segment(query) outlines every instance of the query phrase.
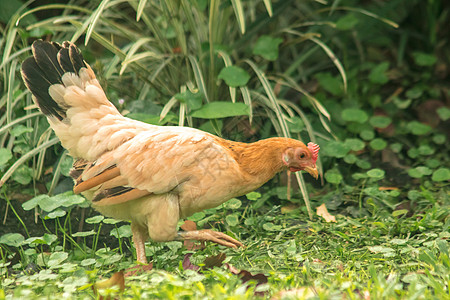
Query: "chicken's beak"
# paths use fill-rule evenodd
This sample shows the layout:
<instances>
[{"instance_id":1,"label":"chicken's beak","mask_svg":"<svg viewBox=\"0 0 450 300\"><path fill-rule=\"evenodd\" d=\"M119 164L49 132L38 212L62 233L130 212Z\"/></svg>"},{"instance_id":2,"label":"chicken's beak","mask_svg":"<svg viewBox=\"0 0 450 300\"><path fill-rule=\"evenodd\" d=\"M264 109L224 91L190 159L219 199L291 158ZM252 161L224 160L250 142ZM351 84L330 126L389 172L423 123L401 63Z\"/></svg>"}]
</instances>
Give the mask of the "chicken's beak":
<instances>
[{"instance_id":1,"label":"chicken's beak","mask_svg":"<svg viewBox=\"0 0 450 300\"><path fill-rule=\"evenodd\" d=\"M312 167L305 167L304 170L306 171L317 180L318 178L318 171L316 166Z\"/></svg>"}]
</instances>

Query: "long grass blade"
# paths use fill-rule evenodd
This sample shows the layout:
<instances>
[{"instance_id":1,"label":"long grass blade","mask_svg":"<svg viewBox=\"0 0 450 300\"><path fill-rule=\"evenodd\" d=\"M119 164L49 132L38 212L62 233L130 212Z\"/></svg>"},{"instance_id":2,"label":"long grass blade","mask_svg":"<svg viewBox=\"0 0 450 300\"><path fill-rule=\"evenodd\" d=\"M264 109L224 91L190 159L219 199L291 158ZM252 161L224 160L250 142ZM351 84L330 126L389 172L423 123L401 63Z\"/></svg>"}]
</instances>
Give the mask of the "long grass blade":
<instances>
[{"instance_id":1,"label":"long grass blade","mask_svg":"<svg viewBox=\"0 0 450 300\"><path fill-rule=\"evenodd\" d=\"M271 0L263 0L265 6L269 16L272 17L273 13Z\"/></svg>"},{"instance_id":2,"label":"long grass blade","mask_svg":"<svg viewBox=\"0 0 450 300\"><path fill-rule=\"evenodd\" d=\"M16 72L17 62L16 60L13 60L9 71L8 89L7 104L7 123L11 122L12 115L12 111L14 98L13 94L15 90L15 76Z\"/></svg>"},{"instance_id":3,"label":"long grass blade","mask_svg":"<svg viewBox=\"0 0 450 300\"><path fill-rule=\"evenodd\" d=\"M188 58L192 67L192 68L197 85L201 92L205 95L206 101L206 102L210 102L206 88L205 82L200 68L197 60L194 56L190 55L189 54Z\"/></svg>"},{"instance_id":4,"label":"long grass blade","mask_svg":"<svg viewBox=\"0 0 450 300\"><path fill-rule=\"evenodd\" d=\"M246 33L245 32L245 18L241 0L231 0L232 5L241 33L242 34Z\"/></svg>"},{"instance_id":5,"label":"long grass blade","mask_svg":"<svg viewBox=\"0 0 450 300\"><path fill-rule=\"evenodd\" d=\"M241 94L243 98L245 104L247 104L249 108L249 120L250 124L252 124L253 116L253 112L252 101L249 90L245 85L244 87L240 87Z\"/></svg>"},{"instance_id":6,"label":"long grass blade","mask_svg":"<svg viewBox=\"0 0 450 300\"><path fill-rule=\"evenodd\" d=\"M91 35L98 21L106 6L110 0L103 0L93 14L90 19L90 24L86 32L85 43L85 45L87 45Z\"/></svg>"},{"instance_id":7,"label":"long grass blade","mask_svg":"<svg viewBox=\"0 0 450 300\"><path fill-rule=\"evenodd\" d=\"M387 24L392 27L397 28L400 26L396 23L388 19L379 16L371 12L364 9L352 7L344 6L340 6L342 7L329 7L318 10L317 13L329 11L333 11L340 10L357 12L368 16Z\"/></svg>"},{"instance_id":8,"label":"long grass blade","mask_svg":"<svg viewBox=\"0 0 450 300\"><path fill-rule=\"evenodd\" d=\"M136 16L136 20L137 22L139 21L141 17L145 7L146 7L147 0L140 0L139 3Z\"/></svg>"}]
</instances>

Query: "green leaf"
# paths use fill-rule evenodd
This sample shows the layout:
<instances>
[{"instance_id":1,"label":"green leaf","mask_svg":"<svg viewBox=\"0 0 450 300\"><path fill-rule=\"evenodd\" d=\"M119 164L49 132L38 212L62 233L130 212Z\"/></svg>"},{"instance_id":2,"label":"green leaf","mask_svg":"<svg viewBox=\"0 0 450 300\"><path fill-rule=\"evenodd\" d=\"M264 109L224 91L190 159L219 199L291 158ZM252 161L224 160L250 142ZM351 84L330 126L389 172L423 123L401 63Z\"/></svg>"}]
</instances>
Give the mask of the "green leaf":
<instances>
[{"instance_id":1,"label":"green leaf","mask_svg":"<svg viewBox=\"0 0 450 300\"><path fill-rule=\"evenodd\" d=\"M96 235L96 232L94 230L90 230L90 231L83 232L79 232L72 234L72 237L85 237L89 236Z\"/></svg>"},{"instance_id":2,"label":"green leaf","mask_svg":"<svg viewBox=\"0 0 450 300\"><path fill-rule=\"evenodd\" d=\"M87 258L89 259L85 259L80 262L81 266L87 266L92 265L96 263L96 259L92 258Z\"/></svg>"},{"instance_id":3,"label":"green leaf","mask_svg":"<svg viewBox=\"0 0 450 300\"><path fill-rule=\"evenodd\" d=\"M1 167L7 164L8 162L13 156L10 150L5 148L0 148L0 167Z\"/></svg>"},{"instance_id":4,"label":"green leaf","mask_svg":"<svg viewBox=\"0 0 450 300\"><path fill-rule=\"evenodd\" d=\"M362 159L360 159L356 161L356 165L360 168L365 169L369 169L371 166L370 162L367 161Z\"/></svg>"},{"instance_id":5,"label":"green leaf","mask_svg":"<svg viewBox=\"0 0 450 300\"><path fill-rule=\"evenodd\" d=\"M0 244L3 244L14 247L18 247L22 245L25 240L25 239L21 234L17 233L9 233L2 235L0 238Z\"/></svg>"},{"instance_id":6,"label":"green leaf","mask_svg":"<svg viewBox=\"0 0 450 300\"><path fill-rule=\"evenodd\" d=\"M39 195L23 203L22 206L23 209L28 211L34 208L39 204L42 199L47 198L51 198L47 195L44 194L40 195Z\"/></svg>"},{"instance_id":7,"label":"green leaf","mask_svg":"<svg viewBox=\"0 0 450 300\"><path fill-rule=\"evenodd\" d=\"M229 66L224 68L219 72L218 78L224 80L228 86L235 87L245 86L249 80L250 79L250 75L243 69L239 67L233 66Z\"/></svg>"},{"instance_id":8,"label":"green leaf","mask_svg":"<svg viewBox=\"0 0 450 300\"><path fill-rule=\"evenodd\" d=\"M233 209L231 210L237 209L242 206L242 202L238 199L237 198L233 198L224 203L224 207L228 208L229 209Z\"/></svg>"},{"instance_id":9,"label":"green leaf","mask_svg":"<svg viewBox=\"0 0 450 300\"><path fill-rule=\"evenodd\" d=\"M68 253L64 252L53 252L50 256L48 261L47 264L50 268L54 267L58 267L64 261L68 258Z\"/></svg>"},{"instance_id":10,"label":"green leaf","mask_svg":"<svg viewBox=\"0 0 450 300\"><path fill-rule=\"evenodd\" d=\"M443 168L445 167L441 168L440 168L433 172L432 179L432 180L437 182L446 181L450 180L450 170L447 168Z\"/></svg>"},{"instance_id":11,"label":"green leaf","mask_svg":"<svg viewBox=\"0 0 450 300\"><path fill-rule=\"evenodd\" d=\"M401 209L399 210L394 210L392 214L393 217L396 217L407 214L408 212L408 210L406 209Z\"/></svg>"},{"instance_id":12,"label":"green leaf","mask_svg":"<svg viewBox=\"0 0 450 300\"><path fill-rule=\"evenodd\" d=\"M70 177L70 174L69 174L72 168L73 164L73 158L70 156L66 155L61 163L61 174L67 177Z\"/></svg>"},{"instance_id":13,"label":"green leaf","mask_svg":"<svg viewBox=\"0 0 450 300\"><path fill-rule=\"evenodd\" d=\"M430 66L434 65L437 61L437 57L436 56L432 54L428 54L423 52L414 52L413 55L414 60L417 65L420 66Z\"/></svg>"},{"instance_id":14,"label":"green leaf","mask_svg":"<svg viewBox=\"0 0 450 300\"><path fill-rule=\"evenodd\" d=\"M344 157L344 161L349 164L354 164L358 159L356 155L352 154L349 154Z\"/></svg>"},{"instance_id":15,"label":"green leaf","mask_svg":"<svg viewBox=\"0 0 450 300\"><path fill-rule=\"evenodd\" d=\"M431 155L435 153L435 149L426 144L422 145L420 145L418 149L418 153L423 156L427 156Z\"/></svg>"},{"instance_id":16,"label":"green leaf","mask_svg":"<svg viewBox=\"0 0 450 300\"><path fill-rule=\"evenodd\" d=\"M387 143L384 139L378 138L375 139L369 142L369 144L372 149L377 150L382 150L386 148L387 144Z\"/></svg>"},{"instance_id":17,"label":"green leaf","mask_svg":"<svg viewBox=\"0 0 450 300\"><path fill-rule=\"evenodd\" d=\"M411 121L413 122L409 122L407 125L408 130L415 135L423 135L431 131L431 127L428 125L421 123L417 121Z\"/></svg>"},{"instance_id":18,"label":"green leaf","mask_svg":"<svg viewBox=\"0 0 450 300\"><path fill-rule=\"evenodd\" d=\"M442 121L447 121L449 118L450 120L450 109L447 107L441 107L437 109L437 112Z\"/></svg>"},{"instance_id":19,"label":"green leaf","mask_svg":"<svg viewBox=\"0 0 450 300\"><path fill-rule=\"evenodd\" d=\"M259 55L266 59L271 61L275 61L278 57L278 48L281 43L282 43L283 39L279 38L273 38L269 36L265 35L262 35L257 41L253 49L253 54L255 55Z\"/></svg>"},{"instance_id":20,"label":"green leaf","mask_svg":"<svg viewBox=\"0 0 450 300\"><path fill-rule=\"evenodd\" d=\"M390 118L386 116L374 116L370 118L369 122L373 127L380 128L385 128L390 125L392 121L391 118Z\"/></svg>"},{"instance_id":21,"label":"green leaf","mask_svg":"<svg viewBox=\"0 0 450 300\"><path fill-rule=\"evenodd\" d=\"M108 224L112 224L110 225L116 224L121 222L122 221L110 218L107 218L103 220L103 223Z\"/></svg>"},{"instance_id":22,"label":"green leaf","mask_svg":"<svg viewBox=\"0 0 450 300\"><path fill-rule=\"evenodd\" d=\"M385 171L381 169L375 168L366 172L369 177L376 179L380 179L384 178L385 174Z\"/></svg>"},{"instance_id":23,"label":"green leaf","mask_svg":"<svg viewBox=\"0 0 450 300\"><path fill-rule=\"evenodd\" d=\"M423 92L424 92L423 87L418 86L414 86L414 87L406 91L406 97L410 98L411 99L416 99L422 96Z\"/></svg>"},{"instance_id":24,"label":"green leaf","mask_svg":"<svg viewBox=\"0 0 450 300\"><path fill-rule=\"evenodd\" d=\"M206 215L203 211L195 213L189 217L188 216L188 220L190 220L196 222L202 220Z\"/></svg>"},{"instance_id":25,"label":"green leaf","mask_svg":"<svg viewBox=\"0 0 450 300\"><path fill-rule=\"evenodd\" d=\"M361 123L363 123L367 122L368 118L368 117L367 113L363 110L354 108L347 108L349 109L344 109L341 114L342 119L346 121Z\"/></svg>"},{"instance_id":26,"label":"green leaf","mask_svg":"<svg viewBox=\"0 0 450 300\"><path fill-rule=\"evenodd\" d=\"M371 140L375 137L375 133L371 130L362 130L360 133L361 138L367 141Z\"/></svg>"},{"instance_id":27,"label":"green leaf","mask_svg":"<svg viewBox=\"0 0 450 300\"><path fill-rule=\"evenodd\" d=\"M247 199L253 201L255 201L259 199L259 197L260 199L262 195L260 193L256 192L249 192L251 193L246 194Z\"/></svg>"},{"instance_id":28,"label":"green leaf","mask_svg":"<svg viewBox=\"0 0 450 300\"><path fill-rule=\"evenodd\" d=\"M338 141L332 141L324 145L322 152L323 155L333 157L341 158L345 157L350 150L350 147L346 144L342 142Z\"/></svg>"},{"instance_id":29,"label":"green leaf","mask_svg":"<svg viewBox=\"0 0 450 300\"><path fill-rule=\"evenodd\" d=\"M437 134L432 137L433 142L439 145L444 144L446 141L446 136L443 134Z\"/></svg>"},{"instance_id":30,"label":"green leaf","mask_svg":"<svg viewBox=\"0 0 450 300\"><path fill-rule=\"evenodd\" d=\"M343 178L339 171L335 169L332 169L325 172L325 176L324 176L327 182L334 184L340 184Z\"/></svg>"},{"instance_id":31,"label":"green leaf","mask_svg":"<svg viewBox=\"0 0 450 300\"><path fill-rule=\"evenodd\" d=\"M54 219L58 217L62 217L62 216L66 215L66 211L63 210L58 208L58 209L55 210L49 213L46 217L46 218L50 219Z\"/></svg>"},{"instance_id":32,"label":"green leaf","mask_svg":"<svg viewBox=\"0 0 450 300\"><path fill-rule=\"evenodd\" d=\"M357 17L353 14L346 14L345 16L340 18L336 23L336 28L340 30L349 30L353 28L357 25L359 21Z\"/></svg>"},{"instance_id":33,"label":"green leaf","mask_svg":"<svg viewBox=\"0 0 450 300\"><path fill-rule=\"evenodd\" d=\"M409 169L408 171L408 175L414 178L420 178L424 176L430 175L432 174L432 170L427 167L423 166L417 166L419 167Z\"/></svg>"},{"instance_id":34,"label":"green leaf","mask_svg":"<svg viewBox=\"0 0 450 300\"><path fill-rule=\"evenodd\" d=\"M129 225L122 225L122 226L118 228L113 228L115 229L111 230L110 235L115 237L118 238L131 237L132 235L131 226Z\"/></svg>"},{"instance_id":35,"label":"green leaf","mask_svg":"<svg viewBox=\"0 0 450 300\"><path fill-rule=\"evenodd\" d=\"M15 137L17 137L25 133L29 132L33 132L35 130L32 128L30 128L23 125L18 125L11 129L10 134Z\"/></svg>"},{"instance_id":36,"label":"green leaf","mask_svg":"<svg viewBox=\"0 0 450 300\"><path fill-rule=\"evenodd\" d=\"M47 195L40 195L28 201L22 205L25 210L29 210L33 208L37 205L43 210L47 212L51 212L57 208L62 207L68 207L73 205L80 204L86 201L83 197L79 195L75 195L71 194L73 192L66 192L66 193L55 195L57 196L50 197Z\"/></svg>"},{"instance_id":37,"label":"green leaf","mask_svg":"<svg viewBox=\"0 0 450 300\"><path fill-rule=\"evenodd\" d=\"M33 174L33 170L29 167L25 165L22 165L13 173L12 178L12 179L19 183L23 185L27 185L31 182Z\"/></svg>"},{"instance_id":38,"label":"green leaf","mask_svg":"<svg viewBox=\"0 0 450 300\"><path fill-rule=\"evenodd\" d=\"M287 124L290 132L295 133L299 133L303 130L305 126L304 123L301 118L297 117L293 117L289 120L288 120Z\"/></svg>"},{"instance_id":39,"label":"green leaf","mask_svg":"<svg viewBox=\"0 0 450 300\"><path fill-rule=\"evenodd\" d=\"M86 223L91 224L96 224L101 222L104 218L104 216L100 215L96 215L98 216L94 216L86 219Z\"/></svg>"},{"instance_id":40,"label":"green leaf","mask_svg":"<svg viewBox=\"0 0 450 300\"><path fill-rule=\"evenodd\" d=\"M319 82L319 85L325 90L333 95L338 96L342 95L344 91L342 82L339 77L335 76L334 77L331 73L325 72L327 73L319 73L314 76Z\"/></svg>"},{"instance_id":41,"label":"green leaf","mask_svg":"<svg viewBox=\"0 0 450 300\"><path fill-rule=\"evenodd\" d=\"M239 221L238 216L235 212L235 214L227 215L225 219L228 225L233 226L235 226L239 224Z\"/></svg>"},{"instance_id":42,"label":"green leaf","mask_svg":"<svg viewBox=\"0 0 450 300\"><path fill-rule=\"evenodd\" d=\"M353 151L359 151L365 148L365 144L362 140L355 138L347 138L344 143Z\"/></svg>"},{"instance_id":43,"label":"green leaf","mask_svg":"<svg viewBox=\"0 0 450 300\"><path fill-rule=\"evenodd\" d=\"M383 62L374 67L371 71L369 75L369 80L373 83L379 84L383 84L388 83L389 79L386 74L386 70L387 71L389 67L389 63L387 62Z\"/></svg>"},{"instance_id":44,"label":"green leaf","mask_svg":"<svg viewBox=\"0 0 450 300\"><path fill-rule=\"evenodd\" d=\"M174 97L178 100L185 104L192 110L196 110L200 108L201 108L204 97L202 93L198 92L194 94L189 90L184 91L186 92L176 94Z\"/></svg>"},{"instance_id":45,"label":"green leaf","mask_svg":"<svg viewBox=\"0 0 450 300\"><path fill-rule=\"evenodd\" d=\"M47 245L50 245L57 240L57 236L53 234L49 234L45 233L43 236L43 240L45 241Z\"/></svg>"},{"instance_id":46,"label":"green leaf","mask_svg":"<svg viewBox=\"0 0 450 300\"><path fill-rule=\"evenodd\" d=\"M272 223L268 222L269 223L264 223L263 225L263 229L267 231L279 231L283 228L279 225L276 225Z\"/></svg>"},{"instance_id":47,"label":"green leaf","mask_svg":"<svg viewBox=\"0 0 450 300\"><path fill-rule=\"evenodd\" d=\"M410 99L403 100L398 97L394 97L393 101L396 106L400 109L405 109L409 107L412 102L412 100Z\"/></svg>"},{"instance_id":48,"label":"green leaf","mask_svg":"<svg viewBox=\"0 0 450 300\"><path fill-rule=\"evenodd\" d=\"M194 111L191 115L193 117L205 119L225 118L228 117L244 115L249 115L249 108L246 104L242 103L222 102L212 102L205 105L198 110Z\"/></svg>"}]
</instances>

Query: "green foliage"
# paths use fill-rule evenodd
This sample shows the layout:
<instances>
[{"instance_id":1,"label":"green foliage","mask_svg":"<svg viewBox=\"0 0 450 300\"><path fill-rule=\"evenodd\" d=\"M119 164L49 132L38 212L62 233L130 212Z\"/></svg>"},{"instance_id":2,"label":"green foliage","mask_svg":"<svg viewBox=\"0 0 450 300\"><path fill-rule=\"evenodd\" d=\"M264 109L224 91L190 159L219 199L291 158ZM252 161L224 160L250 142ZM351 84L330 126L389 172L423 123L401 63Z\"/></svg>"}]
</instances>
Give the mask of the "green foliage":
<instances>
[{"instance_id":1,"label":"green foliage","mask_svg":"<svg viewBox=\"0 0 450 300\"><path fill-rule=\"evenodd\" d=\"M225 80L226 84L231 87L235 87L244 86L246 85L250 78L250 76L244 69L234 66L230 66L223 68L220 72L218 76L219 79L221 79Z\"/></svg>"},{"instance_id":2,"label":"green foliage","mask_svg":"<svg viewBox=\"0 0 450 300\"><path fill-rule=\"evenodd\" d=\"M234 116L249 115L249 108L246 104L242 103L222 102L216 101L218 102L212 102L207 104L203 106L199 109L193 112L192 112L191 116L198 118L207 119L213 119L230 117Z\"/></svg>"},{"instance_id":3,"label":"green foliage","mask_svg":"<svg viewBox=\"0 0 450 300\"><path fill-rule=\"evenodd\" d=\"M264 58L270 61L275 61L278 57L279 53L278 48L280 44L284 41L280 38L275 38L265 35L261 35L263 36L259 37L253 48L253 54L257 55L261 55Z\"/></svg>"}]
</instances>

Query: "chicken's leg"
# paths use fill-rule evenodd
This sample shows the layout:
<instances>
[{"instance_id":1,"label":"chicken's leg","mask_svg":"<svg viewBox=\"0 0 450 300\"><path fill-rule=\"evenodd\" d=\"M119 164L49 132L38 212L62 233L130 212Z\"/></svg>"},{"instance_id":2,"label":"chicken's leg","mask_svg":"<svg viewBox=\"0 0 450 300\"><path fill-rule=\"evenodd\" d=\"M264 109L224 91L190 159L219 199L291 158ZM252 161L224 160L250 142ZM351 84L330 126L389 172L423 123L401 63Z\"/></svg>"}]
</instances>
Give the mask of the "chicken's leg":
<instances>
[{"instance_id":1,"label":"chicken's leg","mask_svg":"<svg viewBox=\"0 0 450 300\"><path fill-rule=\"evenodd\" d=\"M245 246L242 243L231 237L221 232L218 232L206 229L207 230L200 230L180 232L179 231L176 240L190 240L207 241L211 241L224 246L234 248L241 247Z\"/></svg>"},{"instance_id":2,"label":"chicken's leg","mask_svg":"<svg viewBox=\"0 0 450 300\"><path fill-rule=\"evenodd\" d=\"M132 223L131 226L132 233L133 235L132 239L135 246L136 250L137 261L144 264L148 264L148 263L145 252L145 242L148 238L148 233L146 228L145 227L141 227Z\"/></svg>"}]
</instances>

